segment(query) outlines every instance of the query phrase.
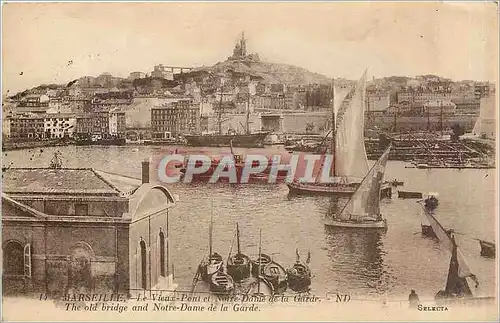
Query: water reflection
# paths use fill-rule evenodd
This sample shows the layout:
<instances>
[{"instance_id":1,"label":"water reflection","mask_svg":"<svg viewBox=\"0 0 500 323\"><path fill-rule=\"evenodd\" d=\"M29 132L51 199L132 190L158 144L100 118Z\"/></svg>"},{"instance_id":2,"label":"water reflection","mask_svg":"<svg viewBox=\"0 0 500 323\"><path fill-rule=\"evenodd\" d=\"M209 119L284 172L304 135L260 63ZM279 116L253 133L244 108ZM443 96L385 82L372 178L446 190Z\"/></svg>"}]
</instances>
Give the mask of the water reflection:
<instances>
[{"instance_id":1,"label":"water reflection","mask_svg":"<svg viewBox=\"0 0 500 323\"><path fill-rule=\"evenodd\" d=\"M355 291L361 295L372 294L383 294L387 289L386 277L383 266L383 247L382 238L383 232L379 230L356 228L341 228L325 226L325 239L328 257L330 261L330 265L329 270L338 287L339 291L351 291L355 285ZM330 216L341 211L347 200L334 198L330 200L329 206L326 212L326 216Z\"/></svg>"},{"instance_id":2,"label":"water reflection","mask_svg":"<svg viewBox=\"0 0 500 323\"><path fill-rule=\"evenodd\" d=\"M325 227L326 243L328 249L327 253L331 265L329 270L340 291L347 291L356 290L356 293L362 294L381 294L386 291L387 287L384 276L383 267L381 232L377 230Z\"/></svg>"}]
</instances>

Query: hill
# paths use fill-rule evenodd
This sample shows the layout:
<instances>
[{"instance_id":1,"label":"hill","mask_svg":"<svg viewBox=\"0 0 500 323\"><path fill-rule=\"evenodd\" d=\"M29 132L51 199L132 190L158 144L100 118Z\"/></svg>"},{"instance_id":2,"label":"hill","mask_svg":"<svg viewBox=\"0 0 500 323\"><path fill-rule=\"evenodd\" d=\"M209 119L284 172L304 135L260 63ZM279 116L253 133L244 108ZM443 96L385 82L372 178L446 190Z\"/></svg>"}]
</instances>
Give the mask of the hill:
<instances>
[{"instance_id":1,"label":"hill","mask_svg":"<svg viewBox=\"0 0 500 323\"><path fill-rule=\"evenodd\" d=\"M320 84L327 84L331 83L331 79L321 74L311 72L303 68L291 65L248 60L225 60L227 61L220 62L210 67L204 67L196 68L190 73L194 73L202 71L213 74L225 74L229 73L245 75L249 75L251 78L259 80L265 83L282 83L290 85L303 85L315 83Z\"/></svg>"}]
</instances>

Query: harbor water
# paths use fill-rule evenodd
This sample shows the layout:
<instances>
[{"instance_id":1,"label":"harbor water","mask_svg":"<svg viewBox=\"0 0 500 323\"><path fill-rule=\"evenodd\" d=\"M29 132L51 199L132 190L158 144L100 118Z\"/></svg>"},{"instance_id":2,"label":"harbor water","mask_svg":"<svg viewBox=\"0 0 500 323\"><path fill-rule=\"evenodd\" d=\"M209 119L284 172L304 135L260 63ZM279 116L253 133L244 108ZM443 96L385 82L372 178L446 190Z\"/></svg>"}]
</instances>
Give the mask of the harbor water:
<instances>
[{"instance_id":1,"label":"harbor water","mask_svg":"<svg viewBox=\"0 0 500 323\"><path fill-rule=\"evenodd\" d=\"M388 223L388 232L377 232L326 228L323 223L324 217L341 206L346 201L335 201L328 197L305 197L289 196L287 186L283 183L274 185L258 184L177 184L167 184L180 199L170 218L171 259L174 269L175 280L181 290L190 290L192 279L202 258L208 254L208 230L211 213L213 209L214 227L213 250L227 258L234 240L236 223L240 226L242 252L254 258L258 251L259 229L262 229L262 252L270 255L286 268L295 262L297 248L304 261L311 250L312 294L323 296L328 293L350 294L352 299L406 299L411 289L415 289L422 299L428 299L445 287L451 255L439 241L421 236L421 223L427 224L421 209L414 199L397 199L397 188L393 188L393 198L381 201L381 211ZM432 169L426 170L405 168L406 163L388 161L385 180L397 179L404 182L402 190L438 193L439 203L435 216L445 228L453 228L456 232L455 237L472 271L479 278L479 296L495 296L495 260L481 257L478 239L495 241L497 224L495 217L495 169ZM160 146L128 146L114 147L66 146L3 152L3 167L48 167L54 152L61 151L65 167L91 168L140 178L142 160L150 156L155 157L170 153L176 148L216 155L222 152L227 152L228 148L207 148L201 149ZM282 147L251 150L255 153L283 153ZM237 153L248 153L246 149L237 149ZM234 241L233 252L237 249Z\"/></svg>"}]
</instances>

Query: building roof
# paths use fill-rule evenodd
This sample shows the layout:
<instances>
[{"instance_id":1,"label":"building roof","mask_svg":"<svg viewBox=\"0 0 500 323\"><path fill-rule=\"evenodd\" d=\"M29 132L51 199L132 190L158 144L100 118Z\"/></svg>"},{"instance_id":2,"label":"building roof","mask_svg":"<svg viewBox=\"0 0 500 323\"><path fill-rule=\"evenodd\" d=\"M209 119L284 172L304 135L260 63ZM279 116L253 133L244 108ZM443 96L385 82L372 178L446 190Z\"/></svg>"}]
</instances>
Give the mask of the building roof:
<instances>
[{"instance_id":1,"label":"building roof","mask_svg":"<svg viewBox=\"0 0 500 323\"><path fill-rule=\"evenodd\" d=\"M73 169L71 168L53 169L47 168L11 168L3 171L3 192L10 194L28 194L57 195L72 195L121 196L123 192L92 169L88 168Z\"/></svg>"}]
</instances>

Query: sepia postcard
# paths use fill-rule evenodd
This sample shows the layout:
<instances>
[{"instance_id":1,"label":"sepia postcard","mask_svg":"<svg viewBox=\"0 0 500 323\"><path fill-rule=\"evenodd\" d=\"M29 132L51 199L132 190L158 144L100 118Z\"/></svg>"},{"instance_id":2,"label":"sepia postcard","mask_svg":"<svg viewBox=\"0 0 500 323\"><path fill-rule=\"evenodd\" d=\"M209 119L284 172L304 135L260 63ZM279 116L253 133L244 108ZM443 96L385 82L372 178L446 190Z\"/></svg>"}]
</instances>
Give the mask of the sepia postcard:
<instances>
[{"instance_id":1,"label":"sepia postcard","mask_svg":"<svg viewBox=\"0 0 500 323\"><path fill-rule=\"evenodd\" d=\"M1 191L2 321L235 321L498 321L498 174L497 170L498 56L498 2L334 2L2 2L2 178Z\"/></svg>"}]
</instances>

